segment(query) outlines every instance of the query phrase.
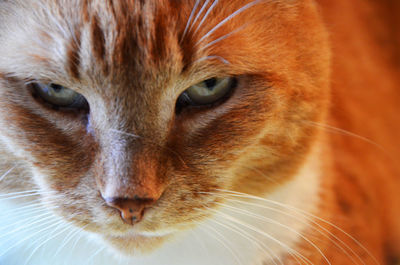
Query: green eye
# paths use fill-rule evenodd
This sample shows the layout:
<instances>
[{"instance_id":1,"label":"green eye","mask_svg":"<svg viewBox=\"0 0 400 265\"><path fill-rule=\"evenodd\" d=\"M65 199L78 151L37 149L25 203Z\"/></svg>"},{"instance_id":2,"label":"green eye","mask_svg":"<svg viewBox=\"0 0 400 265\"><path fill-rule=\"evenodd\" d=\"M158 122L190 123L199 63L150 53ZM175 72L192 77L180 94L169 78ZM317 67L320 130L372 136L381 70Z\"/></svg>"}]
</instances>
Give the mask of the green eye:
<instances>
[{"instance_id":1,"label":"green eye","mask_svg":"<svg viewBox=\"0 0 400 265\"><path fill-rule=\"evenodd\" d=\"M40 83L34 83L34 87L36 94L40 96L44 101L56 107L68 108L73 109L78 109L87 108L88 104L85 98L80 94L68 88L64 87L60 85L54 84L51 83L47 85Z\"/></svg>"},{"instance_id":2,"label":"green eye","mask_svg":"<svg viewBox=\"0 0 400 265\"><path fill-rule=\"evenodd\" d=\"M231 91L236 85L236 79L232 77L226 77L224 78L210 78L190 87L183 92L178 99L178 103L182 106L189 105L208 105L216 102L228 96Z\"/></svg>"}]
</instances>

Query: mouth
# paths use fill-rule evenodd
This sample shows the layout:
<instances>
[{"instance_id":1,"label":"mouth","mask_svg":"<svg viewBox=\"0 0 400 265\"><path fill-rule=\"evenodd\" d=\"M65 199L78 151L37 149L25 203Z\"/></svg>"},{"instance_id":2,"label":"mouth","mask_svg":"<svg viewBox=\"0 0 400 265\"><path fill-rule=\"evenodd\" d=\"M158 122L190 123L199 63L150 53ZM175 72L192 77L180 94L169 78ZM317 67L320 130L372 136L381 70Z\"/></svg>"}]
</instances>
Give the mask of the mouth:
<instances>
[{"instance_id":1,"label":"mouth","mask_svg":"<svg viewBox=\"0 0 400 265\"><path fill-rule=\"evenodd\" d=\"M161 247L164 243L174 236L171 234L155 235L157 234L126 234L124 235L102 235L103 240L115 250L121 254L128 256L136 256L145 255L150 253Z\"/></svg>"}]
</instances>

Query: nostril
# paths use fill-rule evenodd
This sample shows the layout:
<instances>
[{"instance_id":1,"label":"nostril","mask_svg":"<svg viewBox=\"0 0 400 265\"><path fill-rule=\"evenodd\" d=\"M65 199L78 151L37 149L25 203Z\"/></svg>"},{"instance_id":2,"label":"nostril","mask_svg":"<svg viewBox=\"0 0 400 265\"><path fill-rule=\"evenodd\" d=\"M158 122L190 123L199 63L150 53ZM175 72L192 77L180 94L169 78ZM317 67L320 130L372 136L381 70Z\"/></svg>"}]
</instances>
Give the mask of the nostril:
<instances>
[{"instance_id":1,"label":"nostril","mask_svg":"<svg viewBox=\"0 0 400 265\"><path fill-rule=\"evenodd\" d=\"M118 209L120 213L122 220L126 223L132 225L138 222L142 219L145 209L153 204L154 204L155 200L151 199L143 198L137 198L136 195L134 199L124 198L113 198L115 197L108 198L104 198L105 202L111 207Z\"/></svg>"}]
</instances>

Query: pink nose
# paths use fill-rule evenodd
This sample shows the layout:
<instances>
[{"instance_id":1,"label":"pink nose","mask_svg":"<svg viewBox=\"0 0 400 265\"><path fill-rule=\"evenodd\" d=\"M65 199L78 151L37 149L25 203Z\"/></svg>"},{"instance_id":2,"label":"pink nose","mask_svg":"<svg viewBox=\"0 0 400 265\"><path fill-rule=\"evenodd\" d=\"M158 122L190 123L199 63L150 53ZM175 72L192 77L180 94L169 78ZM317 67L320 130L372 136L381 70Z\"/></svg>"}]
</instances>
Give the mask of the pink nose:
<instances>
[{"instance_id":1,"label":"pink nose","mask_svg":"<svg viewBox=\"0 0 400 265\"><path fill-rule=\"evenodd\" d=\"M126 198L104 198L105 202L111 207L118 209L120 213L122 220L126 223L132 225L142 220L143 215L145 210L156 202L156 199L146 198L140 198L136 196L134 199Z\"/></svg>"}]
</instances>

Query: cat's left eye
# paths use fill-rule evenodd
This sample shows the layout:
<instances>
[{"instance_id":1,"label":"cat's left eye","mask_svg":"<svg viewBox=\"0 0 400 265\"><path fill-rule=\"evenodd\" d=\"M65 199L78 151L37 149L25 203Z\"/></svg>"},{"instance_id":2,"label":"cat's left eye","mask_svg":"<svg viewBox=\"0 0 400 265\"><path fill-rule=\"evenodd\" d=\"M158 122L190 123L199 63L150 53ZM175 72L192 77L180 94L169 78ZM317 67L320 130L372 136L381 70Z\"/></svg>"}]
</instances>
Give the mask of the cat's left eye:
<instances>
[{"instance_id":1,"label":"cat's left eye","mask_svg":"<svg viewBox=\"0 0 400 265\"><path fill-rule=\"evenodd\" d=\"M80 94L70 89L60 85L51 83L46 85L41 83L34 83L33 85L35 94L39 96L44 101L50 104L54 107L66 108L71 109L86 109L88 106L86 99Z\"/></svg>"},{"instance_id":2,"label":"cat's left eye","mask_svg":"<svg viewBox=\"0 0 400 265\"><path fill-rule=\"evenodd\" d=\"M207 79L197 84L193 85L184 91L179 97L177 103L184 106L187 105L199 106L204 105L209 105L218 102L222 99L227 97L236 85L236 78L232 77L225 77L223 78L213 78Z\"/></svg>"}]
</instances>

